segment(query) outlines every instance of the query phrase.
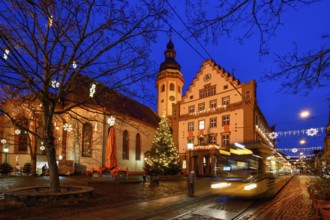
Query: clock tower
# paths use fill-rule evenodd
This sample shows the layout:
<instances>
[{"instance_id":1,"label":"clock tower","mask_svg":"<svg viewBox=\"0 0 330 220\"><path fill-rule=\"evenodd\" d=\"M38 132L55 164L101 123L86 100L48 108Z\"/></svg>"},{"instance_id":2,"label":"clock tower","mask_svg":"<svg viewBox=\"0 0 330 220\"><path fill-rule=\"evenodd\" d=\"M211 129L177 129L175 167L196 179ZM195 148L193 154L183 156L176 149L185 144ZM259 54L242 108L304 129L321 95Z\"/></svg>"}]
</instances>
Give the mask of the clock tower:
<instances>
[{"instance_id":1,"label":"clock tower","mask_svg":"<svg viewBox=\"0 0 330 220\"><path fill-rule=\"evenodd\" d=\"M176 103L182 99L182 90L184 83L183 77L181 71L180 73L181 68L180 63L179 65L175 59L176 53L174 49L174 45L171 40L167 43L167 47L164 53L165 57L165 62L161 63L156 82L156 87L158 92L157 107L157 112L159 116L165 114L170 121L173 115L172 108L172 104Z\"/></svg>"}]
</instances>

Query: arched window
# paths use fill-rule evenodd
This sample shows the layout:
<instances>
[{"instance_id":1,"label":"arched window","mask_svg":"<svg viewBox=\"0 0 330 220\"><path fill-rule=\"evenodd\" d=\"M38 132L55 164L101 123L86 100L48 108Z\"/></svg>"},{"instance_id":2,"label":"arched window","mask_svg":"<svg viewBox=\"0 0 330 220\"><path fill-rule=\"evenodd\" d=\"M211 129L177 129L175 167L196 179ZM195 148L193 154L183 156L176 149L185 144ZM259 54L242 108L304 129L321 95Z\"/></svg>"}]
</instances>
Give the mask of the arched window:
<instances>
[{"instance_id":1,"label":"arched window","mask_svg":"<svg viewBox=\"0 0 330 220\"><path fill-rule=\"evenodd\" d=\"M123 144L122 155L122 159L129 159L129 139L128 132L126 129L123 133Z\"/></svg>"},{"instance_id":2,"label":"arched window","mask_svg":"<svg viewBox=\"0 0 330 220\"><path fill-rule=\"evenodd\" d=\"M19 128L15 128L21 131L19 135L15 136L15 150L13 150L17 153L18 152L22 152L26 153L28 148L28 143L29 139L28 134L26 130L22 130ZM29 128L29 123L27 119L23 117L17 121L23 127L27 129Z\"/></svg>"},{"instance_id":3,"label":"arched window","mask_svg":"<svg viewBox=\"0 0 330 220\"><path fill-rule=\"evenodd\" d=\"M93 127L91 123L84 123L83 126L83 131L82 136L83 134L82 141L82 156L85 157L92 157L92 147L93 131Z\"/></svg>"},{"instance_id":4,"label":"arched window","mask_svg":"<svg viewBox=\"0 0 330 220\"><path fill-rule=\"evenodd\" d=\"M174 84L172 82L170 85L170 91L174 91L175 89Z\"/></svg>"},{"instance_id":5,"label":"arched window","mask_svg":"<svg viewBox=\"0 0 330 220\"><path fill-rule=\"evenodd\" d=\"M161 87L161 92L164 92L165 91L165 87L164 83Z\"/></svg>"},{"instance_id":6,"label":"arched window","mask_svg":"<svg viewBox=\"0 0 330 220\"><path fill-rule=\"evenodd\" d=\"M136 160L140 160L141 158L141 140L139 132L136 136L136 151L135 149L136 153Z\"/></svg>"}]
</instances>

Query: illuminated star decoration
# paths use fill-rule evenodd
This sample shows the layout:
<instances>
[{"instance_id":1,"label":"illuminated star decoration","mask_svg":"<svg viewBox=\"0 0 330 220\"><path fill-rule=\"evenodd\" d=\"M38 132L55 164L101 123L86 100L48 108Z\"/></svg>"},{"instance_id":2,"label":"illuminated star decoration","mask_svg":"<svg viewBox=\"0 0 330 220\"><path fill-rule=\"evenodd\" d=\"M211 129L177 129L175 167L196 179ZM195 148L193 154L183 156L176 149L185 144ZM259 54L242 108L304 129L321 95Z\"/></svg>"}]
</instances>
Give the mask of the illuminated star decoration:
<instances>
[{"instance_id":1,"label":"illuminated star decoration","mask_svg":"<svg viewBox=\"0 0 330 220\"><path fill-rule=\"evenodd\" d=\"M90 97L93 97L95 93L96 89L96 84L92 84L90 88Z\"/></svg>"},{"instance_id":2,"label":"illuminated star decoration","mask_svg":"<svg viewBox=\"0 0 330 220\"><path fill-rule=\"evenodd\" d=\"M1 143L4 144L6 144L6 139L1 139Z\"/></svg>"},{"instance_id":3,"label":"illuminated star decoration","mask_svg":"<svg viewBox=\"0 0 330 220\"><path fill-rule=\"evenodd\" d=\"M275 132L273 132L269 134L269 137L272 139L274 139L278 137L278 134Z\"/></svg>"},{"instance_id":4,"label":"illuminated star decoration","mask_svg":"<svg viewBox=\"0 0 330 220\"><path fill-rule=\"evenodd\" d=\"M66 122L63 126L64 131L66 131L71 132L73 128L71 127L73 126L67 123Z\"/></svg>"},{"instance_id":5,"label":"illuminated star decoration","mask_svg":"<svg viewBox=\"0 0 330 220\"><path fill-rule=\"evenodd\" d=\"M114 126L115 122L115 117L114 116L110 116L112 117L108 118L107 123L111 126L109 127Z\"/></svg>"},{"instance_id":6,"label":"illuminated star decoration","mask_svg":"<svg viewBox=\"0 0 330 220\"><path fill-rule=\"evenodd\" d=\"M60 84L58 81L54 80L52 80L51 85L53 88L58 88Z\"/></svg>"},{"instance_id":7,"label":"illuminated star decoration","mask_svg":"<svg viewBox=\"0 0 330 220\"><path fill-rule=\"evenodd\" d=\"M21 134L21 130L17 129L15 131L16 136L17 135Z\"/></svg>"},{"instance_id":8,"label":"illuminated star decoration","mask_svg":"<svg viewBox=\"0 0 330 220\"><path fill-rule=\"evenodd\" d=\"M45 150L45 146L43 146L43 142L41 142L40 150L44 151Z\"/></svg>"},{"instance_id":9,"label":"illuminated star decoration","mask_svg":"<svg viewBox=\"0 0 330 220\"><path fill-rule=\"evenodd\" d=\"M8 57L10 51L7 49L6 49L4 53L3 59L4 58L6 61Z\"/></svg>"},{"instance_id":10,"label":"illuminated star decoration","mask_svg":"<svg viewBox=\"0 0 330 220\"><path fill-rule=\"evenodd\" d=\"M293 148L292 151L294 153L296 153L298 151L297 148Z\"/></svg>"},{"instance_id":11,"label":"illuminated star decoration","mask_svg":"<svg viewBox=\"0 0 330 220\"><path fill-rule=\"evenodd\" d=\"M308 136L315 136L318 132L319 131L315 128L311 128L307 130L306 133Z\"/></svg>"}]
</instances>

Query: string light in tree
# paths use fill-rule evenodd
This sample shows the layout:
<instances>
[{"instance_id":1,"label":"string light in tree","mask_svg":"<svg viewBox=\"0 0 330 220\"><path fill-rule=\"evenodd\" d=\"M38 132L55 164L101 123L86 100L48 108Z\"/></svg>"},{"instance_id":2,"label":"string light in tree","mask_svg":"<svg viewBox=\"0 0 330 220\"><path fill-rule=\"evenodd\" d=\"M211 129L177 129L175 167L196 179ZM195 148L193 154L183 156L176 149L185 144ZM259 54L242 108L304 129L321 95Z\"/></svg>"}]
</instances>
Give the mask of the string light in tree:
<instances>
[{"instance_id":1,"label":"string light in tree","mask_svg":"<svg viewBox=\"0 0 330 220\"><path fill-rule=\"evenodd\" d=\"M90 95L88 96L93 97L96 91L96 84L92 84L90 88Z\"/></svg>"},{"instance_id":2,"label":"string light in tree","mask_svg":"<svg viewBox=\"0 0 330 220\"><path fill-rule=\"evenodd\" d=\"M73 69L76 69L77 67L76 61L73 61L72 65Z\"/></svg>"},{"instance_id":3,"label":"string light in tree","mask_svg":"<svg viewBox=\"0 0 330 220\"><path fill-rule=\"evenodd\" d=\"M48 24L50 28L53 24L53 16L50 16L48 20Z\"/></svg>"},{"instance_id":4,"label":"string light in tree","mask_svg":"<svg viewBox=\"0 0 330 220\"><path fill-rule=\"evenodd\" d=\"M10 51L7 49L6 49L4 53L3 59L4 58L6 61L8 58L8 56Z\"/></svg>"},{"instance_id":5,"label":"string light in tree","mask_svg":"<svg viewBox=\"0 0 330 220\"><path fill-rule=\"evenodd\" d=\"M307 130L306 133L308 136L313 136L317 135L318 131L319 130L315 128L311 128Z\"/></svg>"},{"instance_id":6,"label":"string light in tree","mask_svg":"<svg viewBox=\"0 0 330 220\"><path fill-rule=\"evenodd\" d=\"M17 129L15 131L16 136L17 135L21 134L21 130Z\"/></svg>"},{"instance_id":7,"label":"string light in tree","mask_svg":"<svg viewBox=\"0 0 330 220\"><path fill-rule=\"evenodd\" d=\"M73 129L71 124L65 123L63 126L64 131L71 132Z\"/></svg>"},{"instance_id":8,"label":"string light in tree","mask_svg":"<svg viewBox=\"0 0 330 220\"><path fill-rule=\"evenodd\" d=\"M43 142L41 142L40 150L43 151L45 150L45 145L44 147Z\"/></svg>"}]
</instances>

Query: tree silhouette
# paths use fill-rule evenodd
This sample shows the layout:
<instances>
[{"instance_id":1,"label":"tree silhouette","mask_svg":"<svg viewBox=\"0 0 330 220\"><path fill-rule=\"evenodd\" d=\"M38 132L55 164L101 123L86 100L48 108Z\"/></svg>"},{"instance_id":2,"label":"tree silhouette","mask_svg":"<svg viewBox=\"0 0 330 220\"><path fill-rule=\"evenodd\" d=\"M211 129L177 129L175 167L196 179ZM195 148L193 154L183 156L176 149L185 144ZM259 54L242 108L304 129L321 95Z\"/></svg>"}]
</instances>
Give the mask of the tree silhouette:
<instances>
[{"instance_id":1,"label":"tree silhouette","mask_svg":"<svg viewBox=\"0 0 330 220\"><path fill-rule=\"evenodd\" d=\"M94 80L101 81L111 89L130 95L137 94L138 86L128 87L130 85L148 81L150 77L149 45L155 38L162 25L159 21L159 16L166 13L160 1L150 1L152 5L157 5L157 11L151 10L144 4L127 1L94 0L82 1L77 0L57 1L46 0L34 1L2 0L0 4L0 51L4 54L0 61L0 113L10 120L14 126L41 140L46 148L50 179L50 190L54 192L60 190L53 131L54 127L53 122L55 117L59 118L64 114L68 114L75 106L84 106L93 97L83 97L79 100L70 98L71 89L75 84L77 77L86 76ZM24 127L17 119L17 112L9 108L7 100L13 100L23 108L33 103L42 123L43 132L37 132L30 127Z\"/></svg>"},{"instance_id":2,"label":"tree silhouette","mask_svg":"<svg viewBox=\"0 0 330 220\"><path fill-rule=\"evenodd\" d=\"M186 0L186 15L190 24L189 28L191 35L197 38L203 38L207 42L212 41L216 43L220 36L225 36L233 37L242 43L257 32L260 38L259 51L261 55L267 55L270 53L267 44L277 31L282 24L283 20L283 14L290 10L298 10L303 7L319 2L318 0L293 0L289 1L283 0L276 1L240 0L228 1L224 0L210 1L196 1ZM283 79L282 88L285 92L299 93L303 92L308 94L313 88L327 86L330 77L329 73L330 59L330 49L327 45L313 50L298 52L297 45L292 51L284 55L275 55L274 63L278 65L278 71L266 70L265 74L262 80L276 80ZM327 33L320 37L323 42L329 41L330 35Z\"/></svg>"}]
</instances>

